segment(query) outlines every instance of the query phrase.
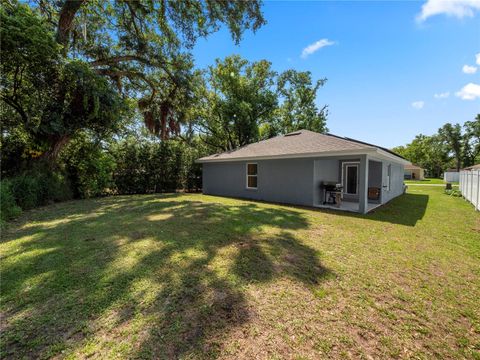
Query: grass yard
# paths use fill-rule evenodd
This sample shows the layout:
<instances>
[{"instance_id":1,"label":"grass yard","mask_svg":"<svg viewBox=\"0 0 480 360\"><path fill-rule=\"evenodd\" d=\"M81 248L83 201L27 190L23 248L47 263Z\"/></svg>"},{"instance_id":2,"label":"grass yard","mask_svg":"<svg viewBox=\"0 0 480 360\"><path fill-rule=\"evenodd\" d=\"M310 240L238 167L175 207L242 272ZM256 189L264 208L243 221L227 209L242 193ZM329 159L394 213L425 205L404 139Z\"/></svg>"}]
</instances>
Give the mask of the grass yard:
<instances>
[{"instance_id":1,"label":"grass yard","mask_svg":"<svg viewBox=\"0 0 480 360\"><path fill-rule=\"evenodd\" d=\"M125 196L60 203L25 213L3 232L0 244L1 266L1 358L174 358L317 359L321 357L348 358L480 358L480 216L464 199L443 195L443 187L416 186L409 189L409 193L368 215L361 215L274 205L192 194Z\"/></svg>"},{"instance_id":2,"label":"grass yard","mask_svg":"<svg viewBox=\"0 0 480 360\"><path fill-rule=\"evenodd\" d=\"M445 182L443 179L439 178L426 178L423 180L405 180L403 181L407 184L445 184Z\"/></svg>"}]
</instances>

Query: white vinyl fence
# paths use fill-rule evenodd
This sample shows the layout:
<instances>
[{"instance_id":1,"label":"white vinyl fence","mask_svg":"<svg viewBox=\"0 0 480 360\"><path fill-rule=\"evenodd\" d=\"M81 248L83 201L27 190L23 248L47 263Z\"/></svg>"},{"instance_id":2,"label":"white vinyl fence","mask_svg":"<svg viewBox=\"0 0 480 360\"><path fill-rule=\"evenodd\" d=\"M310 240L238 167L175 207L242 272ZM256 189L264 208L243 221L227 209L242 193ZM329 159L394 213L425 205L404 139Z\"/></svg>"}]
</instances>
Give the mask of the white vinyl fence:
<instances>
[{"instance_id":1,"label":"white vinyl fence","mask_svg":"<svg viewBox=\"0 0 480 360\"><path fill-rule=\"evenodd\" d=\"M464 198L473 204L476 210L480 210L480 170L473 170L469 171L461 171L460 174L459 184L459 188Z\"/></svg>"}]
</instances>

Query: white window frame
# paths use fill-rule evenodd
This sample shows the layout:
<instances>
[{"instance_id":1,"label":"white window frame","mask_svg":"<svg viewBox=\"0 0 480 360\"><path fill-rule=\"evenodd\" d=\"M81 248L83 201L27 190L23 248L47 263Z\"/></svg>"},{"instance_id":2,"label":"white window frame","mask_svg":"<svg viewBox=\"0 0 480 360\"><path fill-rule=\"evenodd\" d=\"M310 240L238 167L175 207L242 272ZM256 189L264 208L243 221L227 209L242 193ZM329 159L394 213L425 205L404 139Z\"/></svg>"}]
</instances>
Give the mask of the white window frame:
<instances>
[{"instance_id":1,"label":"white window frame","mask_svg":"<svg viewBox=\"0 0 480 360\"><path fill-rule=\"evenodd\" d=\"M341 182L343 187L344 181L345 180L347 179L348 172L347 168L350 167L356 167L357 169L357 178L356 189L356 193L348 193L347 190L347 185L346 181L345 181L345 185L344 189L343 194L348 195L358 195L359 185L359 168L360 162L343 162L342 165L342 175Z\"/></svg>"},{"instance_id":2,"label":"white window frame","mask_svg":"<svg viewBox=\"0 0 480 360\"><path fill-rule=\"evenodd\" d=\"M258 163L254 162L249 162L247 163L246 164L246 168L245 166L246 172L246 189L253 190L257 190L258 188ZM256 165L257 169L257 171L256 175L249 175L248 172L248 166L250 165ZM255 187L249 187L248 182L249 177L256 177L257 179L257 186Z\"/></svg>"},{"instance_id":3,"label":"white window frame","mask_svg":"<svg viewBox=\"0 0 480 360\"><path fill-rule=\"evenodd\" d=\"M390 191L391 185L391 164L388 164L387 167L386 184L386 191Z\"/></svg>"}]
</instances>

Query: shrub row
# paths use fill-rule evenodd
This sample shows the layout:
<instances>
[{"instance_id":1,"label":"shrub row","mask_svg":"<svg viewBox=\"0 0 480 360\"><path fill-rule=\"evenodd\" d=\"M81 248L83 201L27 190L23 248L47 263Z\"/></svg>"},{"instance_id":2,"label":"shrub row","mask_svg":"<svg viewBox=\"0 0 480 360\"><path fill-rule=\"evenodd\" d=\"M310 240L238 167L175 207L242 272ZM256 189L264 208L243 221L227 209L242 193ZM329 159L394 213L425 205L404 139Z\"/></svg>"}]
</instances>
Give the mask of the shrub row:
<instances>
[{"instance_id":1,"label":"shrub row","mask_svg":"<svg viewBox=\"0 0 480 360\"><path fill-rule=\"evenodd\" d=\"M117 142L107 147L103 147L85 137L79 137L71 142L58 161L57 170L53 171L44 164L39 163L34 168L1 181L1 218L2 222L17 216L22 211L55 202L76 198L87 198L115 194L128 194L174 192L178 190L197 191L201 188L201 166L194 161L207 152L200 144L193 145L178 141L149 141L130 138Z\"/></svg>"},{"instance_id":2,"label":"shrub row","mask_svg":"<svg viewBox=\"0 0 480 360\"><path fill-rule=\"evenodd\" d=\"M115 158L115 170L113 176L113 181L116 193L121 194L148 193L171 192L181 189L188 191L194 191L201 188L201 167L194 161L199 156L196 150L180 142L173 141L163 142L149 142L137 143L130 141L126 141L117 145L112 152Z\"/></svg>"},{"instance_id":3,"label":"shrub row","mask_svg":"<svg viewBox=\"0 0 480 360\"><path fill-rule=\"evenodd\" d=\"M26 210L51 203L60 201L64 201L72 198L72 192L65 176L57 172L48 171L45 169L38 171L38 170L27 172L15 177L9 179L5 179L0 182L0 195L1 219L3 222L21 214L21 210Z\"/></svg>"},{"instance_id":4,"label":"shrub row","mask_svg":"<svg viewBox=\"0 0 480 360\"><path fill-rule=\"evenodd\" d=\"M0 220L2 224L6 221L13 218L17 216L21 213L21 209L16 203L15 198L13 194L11 183L9 180L4 180L0 182Z\"/></svg>"}]
</instances>

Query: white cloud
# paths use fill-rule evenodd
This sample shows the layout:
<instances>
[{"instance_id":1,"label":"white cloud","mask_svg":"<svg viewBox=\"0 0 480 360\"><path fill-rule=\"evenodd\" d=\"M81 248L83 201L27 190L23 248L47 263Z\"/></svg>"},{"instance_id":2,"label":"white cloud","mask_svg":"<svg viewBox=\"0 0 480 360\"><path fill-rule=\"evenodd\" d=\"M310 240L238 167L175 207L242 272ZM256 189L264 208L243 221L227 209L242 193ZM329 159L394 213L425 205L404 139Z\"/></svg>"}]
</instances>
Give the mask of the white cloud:
<instances>
[{"instance_id":1,"label":"white cloud","mask_svg":"<svg viewBox=\"0 0 480 360\"><path fill-rule=\"evenodd\" d=\"M442 93L434 94L434 96L437 100L438 99L448 98L450 94L449 92L444 92Z\"/></svg>"},{"instance_id":2,"label":"white cloud","mask_svg":"<svg viewBox=\"0 0 480 360\"><path fill-rule=\"evenodd\" d=\"M475 55L476 57L476 64L479 65L480 65L480 53L479 53Z\"/></svg>"},{"instance_id":3,"label":"white cloud","mask_svg":"<svg viewBox=\"0 0 480 360\"><path fill-rule=\"evenodd\" d=\"M424 101L414 101L416 102L412 102L411 105L414 108L418 110L423 108L425 103Z\"/></svg>"},{"instance_id":4,"label":"white cloud","mask_svg":"<svg viewBox=\"0 0 480 360\"><path fill-rule=\"evenodd\" d=\"M321 39L312 44L308 45L307 47L303 49L301 56L302 58L306 58L320 49L324 47L333 45L336 43L333 41L331 41L327 39Z\"/></svg>"},{"instance_id":5,"label":"white cloud","mask_svg":"<svg viewBox=\"0 0 480 360\"><path fill-rule=\"evenodd\" d=\"M417 21L421 22L432 16L443 14L459 18L468 17L473 17L476 10L480 10L480 0L428 0L422 5L421 13L417 15Z\"/></svg>"},{"instance_id":6,"label":"white cloud","mask_svg":"<svg viewBox=\"0 0 480 360\"><path fill-rule=\"evenodd\" d=\"M464 100L475 100L476 98L480 98L480 85L473 83L468 83L468 84L464 86L461 90L456 93L456 96L459 97Z\"/></svg>"},{"instance_id":7,"label":"white cloud","mask_svg":"<svg viewBox=\"0 0 480 360\"><path fill-rule=\"evenodd\" d=\"M475 74L477 71L477 67L474 66L464 65L462 69L463 73L468 74Z\"/></svg>"}]
</instances>

